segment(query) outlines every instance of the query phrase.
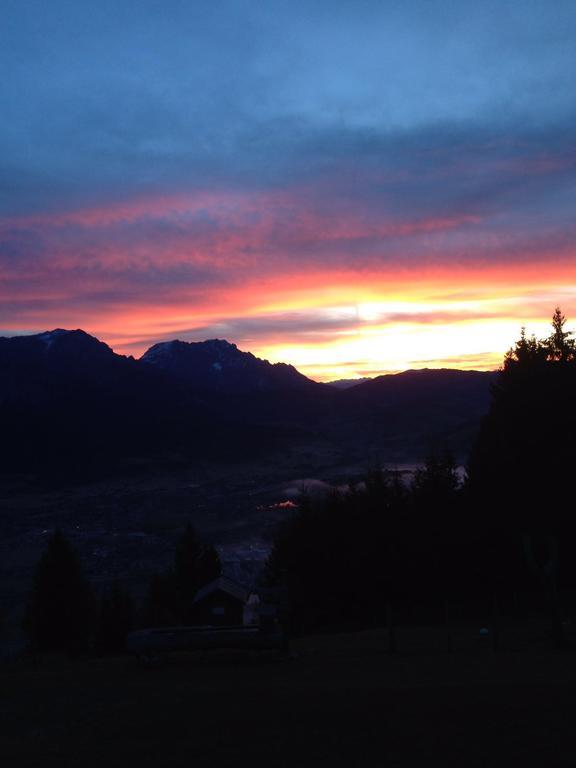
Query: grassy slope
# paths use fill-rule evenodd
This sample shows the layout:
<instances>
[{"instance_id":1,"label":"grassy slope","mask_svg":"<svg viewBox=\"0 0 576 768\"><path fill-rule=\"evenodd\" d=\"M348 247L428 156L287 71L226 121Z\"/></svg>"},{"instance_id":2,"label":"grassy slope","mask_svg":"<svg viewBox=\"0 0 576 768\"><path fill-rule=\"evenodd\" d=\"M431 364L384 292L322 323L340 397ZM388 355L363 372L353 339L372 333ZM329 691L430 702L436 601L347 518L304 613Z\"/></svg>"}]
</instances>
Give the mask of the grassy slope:
<instances>
[{"instance_id":1,"label":"grassy slope","mask_svg":"<svg viewBox=\"0 0 576 768\"><path fill-rule=\"evenodd\" d=\"M374 634L311 639L301 642L299 659L288 663L262 658L251 661L235 654L203 657L175 656L158 669L142 669L131 658L75 662L49 660L37 668L14 668L1 671L0 719L5 766L68 766L110 768L117 766L228 766L244 764L277 766L459 766L555 766L576 764L576 742L572 736L576 713L576 657L570 654L469 652L389 656L381 652L384 637Z\"/></svg>"}]
</instances>

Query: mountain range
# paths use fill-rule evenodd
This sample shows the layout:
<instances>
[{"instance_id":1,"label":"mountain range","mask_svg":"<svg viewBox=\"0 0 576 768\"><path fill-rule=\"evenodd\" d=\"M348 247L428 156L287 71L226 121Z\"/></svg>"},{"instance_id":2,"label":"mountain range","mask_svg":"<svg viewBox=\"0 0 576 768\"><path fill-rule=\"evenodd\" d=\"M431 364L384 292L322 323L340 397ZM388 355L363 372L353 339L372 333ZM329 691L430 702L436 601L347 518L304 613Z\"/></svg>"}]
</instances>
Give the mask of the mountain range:
<instances>
[{"instance_id":1,"label":"mountain range","mask_svg":"<svg viewBox=\"0 0 576 768\"><path fill-rule=\"evenodd\" d=\"M59 467L100 467L134 458L187 461L194 460L229 461L275 455L280 462L287 451L298 450L312 463L318 446L327 446L344 461L418 461L431 449L447 447L464 457L488 407L494 373L452 370L416 370L333 387L310 380L290 365L262 360L224 340L197 342L170 341L153 345L139 360L116 354L109 346L81 330L58 329L34 335L0 338L0 421L3 437L0 447L0 466L6 470L54 471Z\"/></svg>"}]
</instances>

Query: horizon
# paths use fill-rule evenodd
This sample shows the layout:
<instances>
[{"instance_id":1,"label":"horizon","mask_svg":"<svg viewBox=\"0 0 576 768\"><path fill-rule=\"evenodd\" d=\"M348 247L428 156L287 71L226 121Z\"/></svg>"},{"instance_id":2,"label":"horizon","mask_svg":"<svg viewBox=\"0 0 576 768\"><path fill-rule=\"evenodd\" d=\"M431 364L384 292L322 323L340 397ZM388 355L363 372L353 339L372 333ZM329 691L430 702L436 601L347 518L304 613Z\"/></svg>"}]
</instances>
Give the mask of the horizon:
<instances>
[{"instance_id":1,"label":"horizon","mask_svg":"<svg viewBox=\"0 0 576 768\"><path fill-rule=\"evenodd\" d=\"M142 2L136 14L127 0L105 0L96 7L62 0L30 0L25 14L20 3L7 4L0 53L6 75L0 87L3 109L0 202L0 333L40 332L47 327L85 327L120 353L138 356L152 344L176 337L189 341L221 336L271 362L289 361L315 381L367 377L422 367L494 370L518 337L521 326L539 337L546 333L554 307L560 305L570 321L576 314L576 231L573 214L576 179L573 79L576 72L576 7L569 1L520 0L505 8L495 0L481 4L441 0L351 4L302 1L289 6L275 0L262 7L226 0L220 5Z\"/></svg>"},{"instance_id":2,"label":"horizon","mask_svg":"<svg viewBox=\"0 0 576 768\"><path fill-rule=\"evenodd\" d=\"M388 370L381 373L376 373L372 376L350 376L338 379L324 379L307 377L318 383L336 383L340 381L360 381L368 380L385 375L396 375L416 371L449 370L480 372L497 372L499 368L460 368L456 366L431 366L430 365L396 370ZM151 347L146 348L139 356L125 354L116 350L105 340L82 328L54 328L49 330L6 333L6 335L0 335L0 339L29 337L39 335L50 334L61 331L65 333L81 332L106 344L115 354L127 357L131 356L138 361ZM252 350L244 348L227 339L200 339L193 341L186 341L175 338L155 343L169 343L173 341L188 343L206 343L216 341L223 342L236 347L240 352L254 354ZM302 373L290 360L271 361L256 355L254 356L267 362L280 363L291 365Z\"/></svg>"}]
</instances>

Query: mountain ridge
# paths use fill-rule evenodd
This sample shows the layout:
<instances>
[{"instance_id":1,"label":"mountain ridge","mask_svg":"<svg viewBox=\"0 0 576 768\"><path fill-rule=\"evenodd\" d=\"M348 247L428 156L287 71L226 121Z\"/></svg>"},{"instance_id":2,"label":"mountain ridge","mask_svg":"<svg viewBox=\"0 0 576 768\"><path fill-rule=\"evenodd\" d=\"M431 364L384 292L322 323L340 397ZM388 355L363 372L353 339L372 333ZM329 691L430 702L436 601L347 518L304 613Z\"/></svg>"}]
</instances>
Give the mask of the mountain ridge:
<instances>
[{"instance_id":1,"label":"mountain ridge","mask_svg":"<svg viewBox=\"0 0 576 768\"><path fill-rule=\"evenodd\" d=\"M40 334L0 338L0 417L5 438L0 447L0 466L18 470L48 466L115 462L131 456L178 457L183 461L235 461L252 456L283 458L296 450L311 468L321 455L334 457L340 464L365 463L377 455L385 461L421 459L433 446L448 446L464 457L488 407L494 373L451 369L423 369L383 375L343 390L310 380L289 364L264 361L220 338L195 343L175 340L154 345L139 359L116 354L108 345L81 330L54 329Z\"/></svg>"},{"instance_id":2,"label":"mountain ridge","mask_svg":"<svg viewBox=\"0 0 576 768\"><path fill-rule=\"evenodd\" d=\"M284 363L271 363L252 354L241 350L235 344L219 339L212 339L199 342L189 342L174 340L158 343L149 348L138 360L144 364L153 366L167 374L197 388L226 392L280 390L318 385L317 383L300 373L294 366Z\"/></svg>"}]
</instances>

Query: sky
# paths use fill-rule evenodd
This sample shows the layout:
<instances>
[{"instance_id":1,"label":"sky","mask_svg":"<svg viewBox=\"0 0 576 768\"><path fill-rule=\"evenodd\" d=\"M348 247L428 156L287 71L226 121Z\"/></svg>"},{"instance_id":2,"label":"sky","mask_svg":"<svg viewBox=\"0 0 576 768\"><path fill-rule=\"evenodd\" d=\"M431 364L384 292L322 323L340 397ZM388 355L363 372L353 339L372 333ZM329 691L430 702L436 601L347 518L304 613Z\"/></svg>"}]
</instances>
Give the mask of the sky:
<instances>
[{"instance_id":1,"label":"sky","mask_svg":"<svg viewBox=\"0 0 576 768\"><path fill-rule=\"evenodd\" d=\"M570 0L244 0L2 0L0 50L0 335L79 327L107 342L116 352L138 356L159 340L224 338L268 360L290 362L316 380L357 377L421 367L496 368L524 325L531 334L546 335L555 305L576 319L576 2Z\"/></svg>"}]
</instances>

